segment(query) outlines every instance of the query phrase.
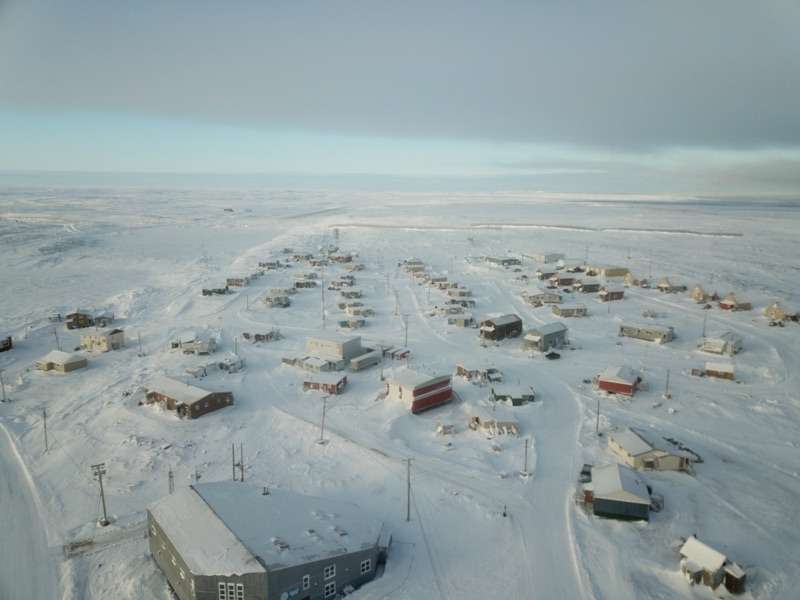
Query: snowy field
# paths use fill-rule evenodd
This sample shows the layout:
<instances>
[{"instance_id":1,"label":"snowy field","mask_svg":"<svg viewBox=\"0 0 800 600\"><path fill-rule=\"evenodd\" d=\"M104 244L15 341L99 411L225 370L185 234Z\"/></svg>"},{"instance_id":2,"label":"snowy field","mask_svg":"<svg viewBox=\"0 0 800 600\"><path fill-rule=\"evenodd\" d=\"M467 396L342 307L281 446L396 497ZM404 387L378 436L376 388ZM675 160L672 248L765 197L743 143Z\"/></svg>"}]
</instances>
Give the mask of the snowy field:
<instances>
[{"instance_id":1,"label":"snowy field","mask_svg":"<svg viewBox=\"0 0 800 600\"><path fill-rule=\"evenodd\" d=\"M35 487L8 500L38 507L17 512L36 529L0 543L16 582L0 581L0 597L27 598L28 581L44 581L53 567L64 598L169 599L166 582L149 556L142 524L145 506L168 493L168 472L173 470L176 486L231 478L231 444L244 445L247 481L356 503L390 527L395 538L385 574L352 595L353 599L470 598L711 598L709 588L689 587L679 571L678 540L694 533L747 568L749 598L795 598L800 582L798 507L800 492L800 326L769 327L762 310L773 301L800 307L800 204L773 201L606 198L511 194L461 195L115 190L10 189L0 192L0 337L13 334L16 348L0 355L8 402L0 406L0 419L26 465L12 479ZM419 415L381 397L380 366L349 374L346 392L327 401L326 445L318 445L322 395L302 390L303 371L281 364L281 357L302 356L307 336L336 330L338 293L326 290L323 310L320 288L299 291L288 309L269 308L261 301L270 288L288 285L294 273L313 270L306 266L270 272L231 296L202 297L201 290L256 271L259 261L280 258L283 247L311 253L335 241L344 252L355 252L366 270L354 273L366 305L376 313L358 333L367 345L404 345L406 318L410 367L432 374L453 373L457 364L502 370L506 383L534 386L538 401L522 407L489 406L488 389L454 378L458 401ZM487 255L517 255L557 251L582 262L627 266L639 277L663 277L737 296L754 304L747 312L705 311L688 296L630 287L623 301L602 304L591 294L568 294L567 304L581 302L590 309L587 319L566 319L571 345L556 362L524 352L518 340L482 344L475 329L458 329L430 312L445 296L410 279L397 263L412 256L474 291L476 317L514 312L530 327L555 320L548 307L532 308L523 301L519 273L469 259ZM666 505L645 524L596 519L575 502L580 467L616 461L595 429L598 398L601 434L635 425L655 439L672 436L704 458L692 474L662 472L644 474ZM235 405L191 421L140 403L144 383L161 372L190 381L184 370L209 359L170 351L170 340L188 329L218 332L221 354L236 349L247 367L236 374L211 373L196 384L235 393ZM58 344L70 350L78 345L80 333L49 322L48 315L78 308L113 311L128 340L124 351L88 354L89 368L65 375L35 372L32 363ZM690 371L716 359L697 350L705 316L708 334L729 330L743 336L744 350L734 358L737 382L694 377ZM641 371L649 389L625 401L599 394L584 382L608 366L625 363ZM621 321L642 321L644 310L675 329L676 340L662 346L617 336ZM488 438L466 427L471 415L519 421L521 436ZM104 461L110 527L98 528L99 495L89 466ZM251 345L241 333L266 331L279 327L283 340ZM406 458L412 458L412 521L405 522ZM95 544L65 555L62 546L88 539ZM4 442L2 468L11 471L16 460ZM521 477L525 440L530 443L528 479ZM342 265L324 269L326 282L345 272ZM455 425L453 435L437 435L438 424ZM47 411L48 452L44 452L43 409ZM525 258L522 272L532 275L538 264ZM662 399L669 370L671 399Z\"/></svg>"}]
</instances>

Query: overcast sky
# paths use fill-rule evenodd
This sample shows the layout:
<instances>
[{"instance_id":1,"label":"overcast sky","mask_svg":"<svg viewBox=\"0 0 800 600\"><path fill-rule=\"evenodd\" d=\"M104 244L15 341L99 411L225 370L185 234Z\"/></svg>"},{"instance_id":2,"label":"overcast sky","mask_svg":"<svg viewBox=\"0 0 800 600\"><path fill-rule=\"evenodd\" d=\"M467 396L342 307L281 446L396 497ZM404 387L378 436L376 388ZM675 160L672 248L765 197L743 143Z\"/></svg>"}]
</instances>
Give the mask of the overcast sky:
<instances>
[{"instance_id":1,"label":"overcast sky","mask_svg":"<svg viewBox=\"0 0 800 600\"><path fill-rule=\"evenodd\" d=\"M797 0L543 1L446 2L156 1L149 2L0 0L0 132L0 169L245 173L368 174L463 177L524 177L539 189L595 188L599 191L645 191L800 192L800 4Z\"/></svg>"}]
</instances>

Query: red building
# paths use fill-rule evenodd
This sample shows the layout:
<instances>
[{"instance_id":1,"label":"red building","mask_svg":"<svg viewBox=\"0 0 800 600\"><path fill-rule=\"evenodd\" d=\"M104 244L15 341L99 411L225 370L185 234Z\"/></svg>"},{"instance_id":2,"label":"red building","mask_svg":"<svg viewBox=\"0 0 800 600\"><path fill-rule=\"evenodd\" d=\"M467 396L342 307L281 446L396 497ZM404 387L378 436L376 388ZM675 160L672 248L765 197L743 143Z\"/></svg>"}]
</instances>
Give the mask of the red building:
<instances>
[{"instance_id":1,"label":"red building","mask_svg":"<svg viewBox=\"0 0 800 600\"><path fill-rule=\"evenodd\" d=\"M641 379L632 369L626 366L621 366L617 367L612 367L607 369L595 377L594 384L596 388L610 393L631 396L635 394Z\"/></svg>"},{"instance_id":2,"label":"red building","mask_svg":"<svg viewBox=\"0 0 800 600\"><path fill-rule=\"evenodd\" d=\"M452 401L451 375L433 376L404 369L396 372L392 378L387 382L387 394L390 399L409 403L411 412L415 414Z\"/></svg>"},{"instance_id":3,"label":"red building","mask_svg":"<svg viewBox=\"0 0 800 600\"><path fill-rule=\"evenodd\" d=\"M343 393L347 383L347 376L341 376L335 375L327 376L321 373L314 375L313 379L308 379L303 382L303 387L304 391L309 390L317 390L327 394L336 395Z\"/></svg>"}]
</instances>

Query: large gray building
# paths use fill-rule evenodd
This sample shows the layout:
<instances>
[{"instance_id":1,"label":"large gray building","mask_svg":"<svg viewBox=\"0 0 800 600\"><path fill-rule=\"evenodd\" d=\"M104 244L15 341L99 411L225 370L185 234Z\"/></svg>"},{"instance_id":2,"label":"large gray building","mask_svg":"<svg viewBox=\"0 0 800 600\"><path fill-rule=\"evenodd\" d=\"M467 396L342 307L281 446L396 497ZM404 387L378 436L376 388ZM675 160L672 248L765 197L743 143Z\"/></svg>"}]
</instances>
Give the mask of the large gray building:
<instances>
[{"instance_id":1,"label":"large gray building","mask_svg":"<svg viewBox=\"0 0 800 600\"><path fill-rule=\"evenodd\" d=\"M238 482L226 481L198 484L184 488L156 502L148 508L149 543L151 554L180 600L320 600L338 597L348 585L356 588L374 578L378 562L384 559L389 542L381 522L368 518L357 506Z\"/></svg>"},{"instance_id":2,"label":"large gray building","mask_svg":"<svg viewBox=\"0 0 800 600\"><path fill-rule=\"evenodd\" d=\"M562 322L551 322L529 330L524 334L522 346L524 350L536 350L545 352L552 348L560 348L566 344L567 338L567 328Z\"/></svg>"}]
</instances>

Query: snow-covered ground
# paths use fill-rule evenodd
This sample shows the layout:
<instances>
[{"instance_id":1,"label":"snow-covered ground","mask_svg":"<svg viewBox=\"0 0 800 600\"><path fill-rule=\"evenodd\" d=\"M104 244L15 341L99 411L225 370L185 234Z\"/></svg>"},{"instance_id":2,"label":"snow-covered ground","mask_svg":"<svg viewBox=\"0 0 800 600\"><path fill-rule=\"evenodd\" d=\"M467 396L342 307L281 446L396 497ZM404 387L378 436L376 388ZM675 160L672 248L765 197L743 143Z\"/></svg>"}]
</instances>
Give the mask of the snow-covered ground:
<instances>
[{"instance_id":1,"label":"snow-covered ground","mask_svg":"<svg viewBox=\"0 0 800 600\"><path fill-rule=\"evenodd\" d=\"M799 207L792 202L604 198L511 194L473 195L18 189L0 192L0 334L13 333L17 344L0 358L9 402L0 406L0 419L12 436L34 482L43 523L26 552L47 554L40 561L57 561L64 598L167 598L166 583L148 555L141 522L145 505L167 493L170 469L177 484L230 478L230 444L244 445L247 480L353 502L388 523L395 538L385 575L354 594L354 598L663 598L711 596L707 589L690 589L678 572L678 539L694 533L747 568L750 597L792 598L800 580L796 499L800 493L798 326L770 327L761 312L773 300L798 306ZM453 379L460 401L419 415L381 398L380 367L349 374L346 393L327 400L326 445L318 445L321 395L302 391L302 371L281 364L281 357L302 355L307 336L324 331L320 289L300 290L289 309L269 309L260 301L269 288L285 285L307 266L269 273L234 295L202 298L200 288L223 286L225 277L252 274L259 260L279 258L284 247L308 253L336 240L343 251L358 252L367 269L355 274L365 304L377 312L358 333L367 343L403 346L405 317L411 367L434 374L454 372L456 364L501 369L508 383L534 386L538 402L517 408L488 406L488 389ZM556 251L581 261L628 266L639 276L664 277L722 292L733 291L755 306L751 312L704 311L685 294L666 295L653 290L629 289L623 301L601 305L592 295L570 294L589 308L588 319L565 319L573 346L556 362L523 353L518 340L482 345L475 329L457 329L429 311L444 295L412 281L396 264L411 255L474 290L476 317L516 311L527 327L555 320L549 309L526 306L515 272L478 263L470 257ZM600 398L600 431L638 425L654 438L675 437L704 457L695 474L645 473L666 506L647 523L634 524L595 519L574 502L579 466L614 461L595 429L596 399ZM210 374L197 385L233 391L236 405L189 422L140 403L142 385L159 372L186 378L185 369L208 359L171 352L168 341L189 328L220 332L222 352L237 349L248 365L237 374ZM78 307L114 311L128 338L126 350L89 356L89 368L66 375L36 373L30 365L57 344L48 315ZM689 371L712 359L696 349L706 314L709 333L730 329L744 337L745 350L734 358L738 382L693 378ZM627 402L599 396L584 382L606 366L624 363L641 370L649 389ZM616 336L621 320L643 320L643 311L656 311L658 322L674 326L678 339L661 346ZM465 426L471 415L518 420L522 436L488 439ZM89 465L105 461L107 501L113 525L98 529L99 498ZM325 331L336 330L338 293L325 291ZM241 334L267 331L274 326L285 335L281 341L252 345ZM411 523L405 522L406 458L412 458L413 500ZM57 327L62 348L74 349L81 333ZM61 545L93 539L96 544L62 555ZM530 443L528 478L520 478L526 438ZM44 452L42 410L46 408L50 451ZM324 269L326 282L345 271L338 265ZM453 435L437 435L437 424L454 424ZM668 369L672 399L662 400ZM532 274L538 265L525 259L522 271Z\"/></svg>"}]
</instances>

